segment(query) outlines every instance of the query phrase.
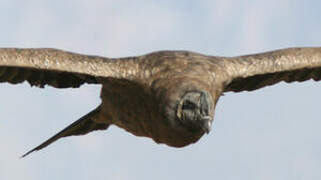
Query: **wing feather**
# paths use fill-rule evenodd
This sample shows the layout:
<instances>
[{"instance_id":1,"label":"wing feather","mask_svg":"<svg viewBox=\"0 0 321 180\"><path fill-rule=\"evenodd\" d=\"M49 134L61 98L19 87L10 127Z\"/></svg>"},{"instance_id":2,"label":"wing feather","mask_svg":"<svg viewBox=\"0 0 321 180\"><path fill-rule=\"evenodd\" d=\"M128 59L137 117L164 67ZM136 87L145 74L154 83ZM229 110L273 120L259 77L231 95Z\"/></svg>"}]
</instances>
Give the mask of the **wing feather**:
<instances>
[{"instance_id":1,"label":"wing feather","mask_svg":"<svg viewBox=\"0 0 321 180\"><path fill-rule=\"evenodd\" d=\"M47 140L31 150L21 156L24 157L33 152L36 151L40 150L46 147L57 140L64 137L73 136L84 135L93 131L100 130L106 130L109 126L109 124L99 123L95 122L95 120L99 114L101 108L100 106L98 107L92 111L71 124Z\"/></svg>"},{"instance_id":2,"label":"wing feather","mask_svg":"<svg viewBox=\"0 0 321 180\"><path fill-rule=\"evenodd\" d=\"M102 57L83 55L55 49L44 48L34 49L3 48L0 48L0 82L6 82L14 84L26 81L31 85L42 87L48 85L59 88L78 87L85 83L99 83L97 79L106 77L123 78L128 78L130 74L127 72L138 72L131 69L132 68L137 68L135 58L133 57L118 59L114 59Z\"/></svg>"},{"instance_id":3,"label":"wing feather","mask_svg":"<svg viewBox=\"0 0 321 180\"><path fill-rule=\"evenodd\" d=\"M300 82L312 79L318 82L321 78L321 48L289 48L269 52L251 55L235 57L225 61L225 66L230 77L231 77L224 90L225 92L232 91L236 92L245 91L252 91L267 86L273 85L279 82L284 81L288 83L296 81Z\"/></svg>"}]
</instances>

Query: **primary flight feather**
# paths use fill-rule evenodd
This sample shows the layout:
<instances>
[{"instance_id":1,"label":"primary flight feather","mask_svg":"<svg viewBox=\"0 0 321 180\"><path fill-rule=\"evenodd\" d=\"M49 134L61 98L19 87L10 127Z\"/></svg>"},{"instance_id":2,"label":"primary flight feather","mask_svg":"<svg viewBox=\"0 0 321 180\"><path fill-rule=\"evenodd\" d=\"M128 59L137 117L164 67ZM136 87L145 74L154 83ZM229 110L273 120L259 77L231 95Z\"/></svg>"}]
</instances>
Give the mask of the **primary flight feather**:
<instances>
[{"instance_id":1,"label":"primary flight feather","mask_svg":"<svg viewBox=\"0 0 321 180\"><path fill-rule=\"evenodd\" d=\"M137 136L151 137L156 143L163 143L175 147L183 147L196 142L206 133L210 131L214 116L215 105L222 93L230 91L236 92L245 91L251 91L283 81L287 82L302 81L312 79L317 81L321 79L321 47L291 48L244 56L232 57L224 57L208 56L186 51L160 51L141 56L121 58L109 58L94 56L82 55L55 49L32 49L0 48L0 82L8 82L14 84L26 81L33 86L43 87L49 85L58 88L76 88L85 83L102 84L101 96L102 102L97 108L73 123L40 145L23 155L23 157L35 151L43 148L60 138L75 135L83 135L96 130L103 130L114 124Z\"/></svg>"}]
</instances>

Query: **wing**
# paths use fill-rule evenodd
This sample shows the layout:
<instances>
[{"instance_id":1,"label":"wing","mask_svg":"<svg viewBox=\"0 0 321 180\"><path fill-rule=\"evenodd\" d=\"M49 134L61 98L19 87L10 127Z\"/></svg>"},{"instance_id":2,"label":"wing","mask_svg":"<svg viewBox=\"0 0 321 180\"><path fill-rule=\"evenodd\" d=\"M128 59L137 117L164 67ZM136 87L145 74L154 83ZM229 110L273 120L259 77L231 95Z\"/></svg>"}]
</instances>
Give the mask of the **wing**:
<instances>
[{"instance_id":1,"label":"wing","mask_svg":"<svg viewBox=\"0 0 321 180\"><path fill-rule=\"evenodd\" d=\"M133 74L130 73L137 72L130 68L136 68L136 62L134 57L132 58L113 59L94 56L87 56L55 49L28 49L6 48L0 48L0 82L6 82L14 84L26 81L33 85L41 87L48 85L58 88L78 87L84 83L99 83L98 80L101 76L102 78L106 77L127 78Z\"/></svg>"},{"instance_id":2,"label":"wing","mask_svg":"<svg viewBox=\"0 0 321 180\"><path fill-rule=\"evenodd\" d=\"M226 84L224 92L231 91L237 92L244 91L250 91L275 84L282 81L289 82L287 83L296 81L300 82L312 79L318 82L321 78L321 47L317 47L313 48L294 48L284 49L263 53L251 55L235 57L224 60L225 67L230 78Z\"/></svg>"},{"instance_id":3,"label":"wing","mask_svg":"<svg viewBox=\"0 0 321 180\"><path fill-rule=\"evenodd\" d=\"M92 131L99 130L104 130L108 128L110 124L101 123L97 123L93 120L98 117L96 116L98 115L100 110L100 105L99 107L89 113L78 120L71 124L61 131L44 142L38 146L24 154L22 157L24 157L33 152L44 148L52 143L57 140L61 138L69 136L82 135L86 134Z\"/></svg>"}]
</instances>

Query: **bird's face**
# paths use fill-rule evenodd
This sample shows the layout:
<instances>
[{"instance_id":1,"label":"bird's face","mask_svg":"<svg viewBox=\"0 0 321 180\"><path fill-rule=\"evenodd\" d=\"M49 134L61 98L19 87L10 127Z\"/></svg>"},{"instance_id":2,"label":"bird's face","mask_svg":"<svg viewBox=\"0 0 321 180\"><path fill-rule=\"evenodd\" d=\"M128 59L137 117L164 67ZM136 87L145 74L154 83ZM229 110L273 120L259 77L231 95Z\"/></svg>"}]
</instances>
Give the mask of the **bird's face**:
<instances>
[{"instance_id":1,"label":"bird's face","mask_svg":"<svg viewBox=\"0 0 321 180\"><path fill-rule=\"evenodd\" d=\"M184 94L179 101L177 107L176 115L179 121L188 131L197 132L201 131L204 133L209 133L212 125L213 118L210 114L212 105L213 104L211 100L210 96L207 92L195 91L189 91Z\"/></svg>"}]
</instances>

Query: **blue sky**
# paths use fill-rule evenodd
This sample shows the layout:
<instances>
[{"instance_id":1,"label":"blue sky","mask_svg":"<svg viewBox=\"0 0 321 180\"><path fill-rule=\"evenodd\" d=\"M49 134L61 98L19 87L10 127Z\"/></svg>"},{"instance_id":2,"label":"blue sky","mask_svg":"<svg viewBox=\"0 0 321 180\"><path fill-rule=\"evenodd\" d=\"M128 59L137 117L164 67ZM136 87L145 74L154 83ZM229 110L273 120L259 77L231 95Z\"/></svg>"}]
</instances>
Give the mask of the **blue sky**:
<instances>
[{"instance_id":1,"label":"blue sky","mask_svg":"<svg viewBox=\"0 0 321 180\"><path fill-rule=\"evenodd\" d=\"M24 159L18 159L21 155L57 132L95 107L99 104L99 85L86 85L79 89L69 89L59 90L48 87L44 89L32 88L27 84L16 85L0 84L0 114L1 118L0 135L0 179L91 179L197 179L321 179L320 103L321 84L310 81L304 83L280 84L253 92L235 93L227 93L218 103L212 132L201 139L198 143L185 148L177 149L155 144L151 139L136 137L114 126L106 131L92 133L89 135L62 139L43 150L30 155ZM253 1L211 0L205 1L134 1L126 0L112 1L92 0L48 1L32 0L28 1L4 0L0 2L0 47L52 47L82 53L113 57L118 57L144 54L152 51L170 49L184 49L212 55L225 56L233 56L295 46L321 46L320 1L294 1L287 0Z\"/></svg>"}]
</instances>

